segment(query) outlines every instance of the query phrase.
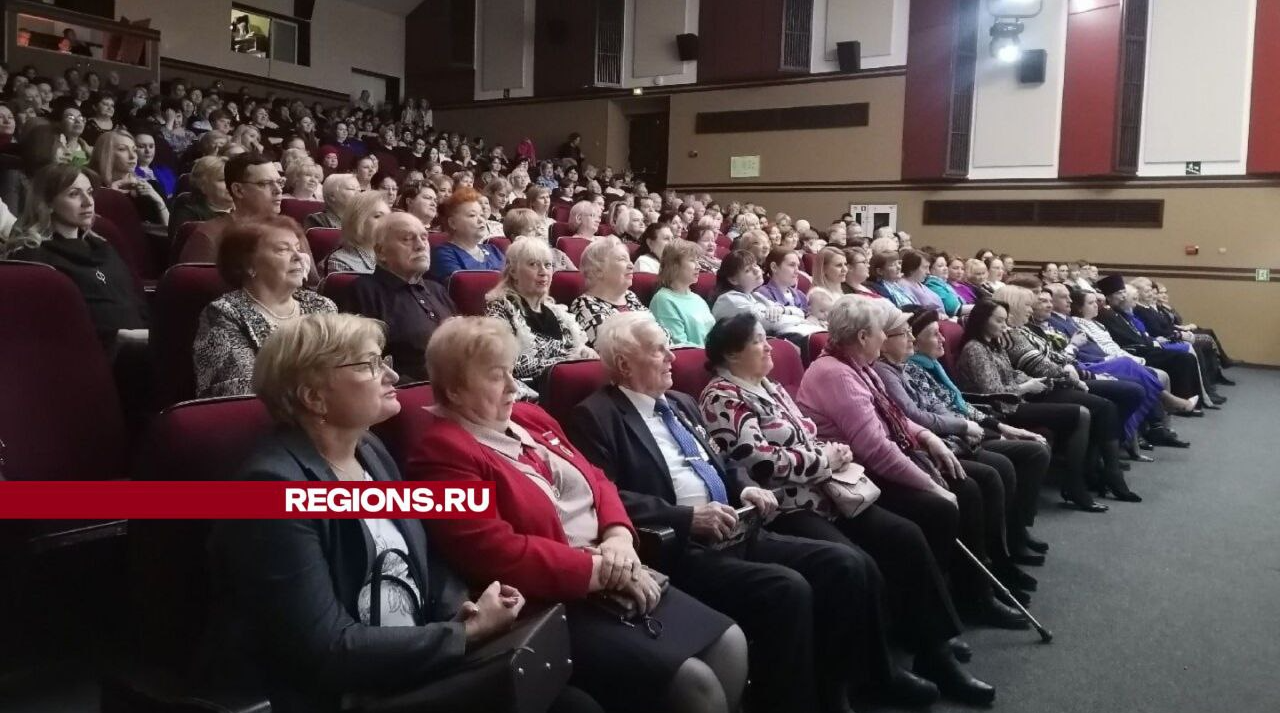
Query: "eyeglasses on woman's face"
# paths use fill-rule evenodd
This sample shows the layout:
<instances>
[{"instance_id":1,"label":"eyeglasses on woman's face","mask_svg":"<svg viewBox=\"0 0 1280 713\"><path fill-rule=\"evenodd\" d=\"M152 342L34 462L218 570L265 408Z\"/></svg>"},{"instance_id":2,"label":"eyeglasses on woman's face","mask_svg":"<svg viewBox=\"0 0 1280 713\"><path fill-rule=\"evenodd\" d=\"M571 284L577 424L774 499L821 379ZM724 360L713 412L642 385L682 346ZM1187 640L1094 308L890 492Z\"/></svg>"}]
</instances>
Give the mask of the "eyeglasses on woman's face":
<instances>
[{"instance_id":1,"label":"eyeglasses on woman's face","mask_svg":"<svg viewBox=\"0 0 1280 713\"><path fill-rule=\"evenodd\" d=\"M364 360L336 365L337 368L362 367L366 369L372 379L379 379L382 375L384 371L393 371L393 357L390 355L385 356L377 355Z\"/></svg>"}]
</instances>

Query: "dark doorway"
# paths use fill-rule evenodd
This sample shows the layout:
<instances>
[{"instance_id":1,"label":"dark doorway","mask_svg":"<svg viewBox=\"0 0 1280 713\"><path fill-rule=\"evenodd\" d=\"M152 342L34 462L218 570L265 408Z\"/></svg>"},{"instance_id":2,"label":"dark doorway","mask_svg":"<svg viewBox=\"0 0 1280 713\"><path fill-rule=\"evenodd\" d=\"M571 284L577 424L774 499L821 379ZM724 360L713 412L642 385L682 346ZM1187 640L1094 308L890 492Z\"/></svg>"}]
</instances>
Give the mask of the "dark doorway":
<instances>
[{"instance_id":1,"label":"dark doorway","mask_svg":"<svg viewBox=\"0 0 1280 713\"><path fill-rule=\"evenodd\" d=\"M628 118L630 131L628 164L635 174L637 180L643 180L650 192L660 192L665 189L667 177L669 121L667 112L630 115Z\"/></svg>"}]
</instances>

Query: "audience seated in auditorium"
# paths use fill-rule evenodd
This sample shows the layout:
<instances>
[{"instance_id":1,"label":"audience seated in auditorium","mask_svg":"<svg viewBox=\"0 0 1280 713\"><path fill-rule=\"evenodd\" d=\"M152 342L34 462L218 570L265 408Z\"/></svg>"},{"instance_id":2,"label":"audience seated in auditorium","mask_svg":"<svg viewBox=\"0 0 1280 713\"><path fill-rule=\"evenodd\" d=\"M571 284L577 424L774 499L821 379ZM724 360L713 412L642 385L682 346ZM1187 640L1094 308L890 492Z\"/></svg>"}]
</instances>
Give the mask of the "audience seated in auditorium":
<instances>
[{"instance_id":1,"label":"audience seated in auditorium","mask_svg":"<svg viewBox=\"0 0 1280 713\"><path fill-rule=\"evenodd\" d=\"M237 221L227 228L219 243L217 264L219 275L232 290L207 306L201 313L193 353L198 397L250 394L254 358L266 339L278 326L308 314L337 312L334 302L303 287L308 272L309 258L304 249L305 240L297 223L286 217L273 215L263 218Z\"/></svg>"},{"instance_id":2,"label":"audience seated in auditorium","mask_svg":"<svg viewBox=\"0 0 1280 713\"><path fill-rule=\"evenodd\" d=\"M1214 342L1221 368L1229 368L1235 363L1226 353L1224 347L1213 329L1201 327L1193 323L1186 322L1178 312L1172 307L1167 286L1157 282L1152 282L1156 292L1157 308L1180 329L1188 330L1198 335L1203 334L1209 336ZM1235 386L1234 382L1220 375L1218 383L1224 385Z\"/></svg>"},{"instance_id":3,"label":"audience seated in auditorium","mask_svg":"<svg viewBox=\"0 0 1280 713\"><path fill-rule=\"evenodd\" d=\"M473 648L510 630L526 604L525 595L507 582L487 581L478 587L475 601L468 601L467 585L429 545L419 519L225 520L214 526L210 548L215 590L211 659L222 678L263 681L274 710L336 710L344 697L411 696L414 688L448 678ZM401 407L390 388L397 378L385 356L382 329L376 321L353 316L317 314L283 325L263 346L254 366L254 388L280 428L262 442L241 469L240 479L290 482L399 481L400 474L389 453L369 428L397 414ZM570 690L562 693L553 711L599 711L589 700L584 708L567 705L582 693ZM380 587L370 584L370 573L387 576Z\"/></svg>"},{"instance_id":4,"label":"audience seated in auditorium","mask_svg":"<svg viewBox=\"0 0 1280 713\"><path fill-rule=\"evenodd\" d=\"M503 253L492 246L482 243L484 219L480 202L481 194L469 187L461 187L454 191L440 208L440 224L449 235L449 241L433 247L431 277L442 283L457 270L498 270L503 268L505 261Z\"/></svg>"},{"instance_id":5,"label":"audience seated in auditorium","mask_svg":"<svg viewBox=\"0 0 1280 713\"><path fill-rule=\"evenodd\" d=\"M653 571L642 566L636 553L636 532L614 485L570 443L559 425L535 405L516 402L516 357L522 348L506 326L498 319L470 317L452 319L440 328L428 346L427 357L436 402L422 424L421 437L407 455L407 479L493 483L496 519L425 521L430 536L442 543L441 554L475 587L497 580L514 587L533 601L565 601L574 655L573 681L611 711L712 711L726 713L736 710L746 682L746 642L741 630L728 618L672 586L663 590ZM603 597L629 609L629 626L591 601Z\"/></svg>"},{"instance_id":6,"label":"audience seated in auditorium","mask_svg":"<svg viewBox=\"0 0 1280 713\"><path fill-rule=\"evenodd\" d=\"M717 275L716 295L711 312L717 320L745 312L753 313L770 335L787 337L805 343L808 335L820 330L817 326L806 322L803 312L793 307L784 307L757 294L756 290L763 285L762 271L753 255L743 250L735 250L726 256Z\"/></svg>"},{"instance_id":7,"label":"audience seated in auditorium","mask_svg":"<svg viewBox=\"0 0 1280 713\"><path fill-rule=\"evenodd\" d=\"M340 247L326 258L322 272L328 274L337 272L372 273L377 263L374 246L377 227L381 220L391 212L384 193L377 191L366 191L355 195L350 198L342 215L342 241Z\"/></svg>"},{"instance_id":8,"label":"audience seated in auditorium","mask_svg":"<svg viewBox=\"0 0 1280 713\"><path fill-rule=\"evenodd\" d=\"M915 657L915 670L949 697L973 703L989 702L995 695L994 689L964 673L957 663L950 642L961 630L943 575L919 526L874 504L880 492L867 482L847 445L818 439L817 426L799 410L785 390L767 377L773 365L770 344L754 315L745 314L719 321L707 339L707 358L714 376L701 395L701 414L706 420L710 441L760 486L780 493L779 514L768 527L778 533L836 543L872 557L889 586L888 595L899 640ZM872 643L866 650L864 682L885 687L891 698L908 699L923 693L923 700L898 700L901 705L924 705L934 696L928 685L922 690L883 657L874 630L866 633ZM837 478L846 483L863 482L866 486L855 491L851 485L839 485Z\"/></svg>"},{"instance_id":9,"label":"audience seated in auditorium","mask_svg":"<svg viewBox=\"0 0 1280 713\"><path fill-rule=\"evenodd\" d=\"M670 574L675 584L705 603L737 620L751 641L751 705L762 710L847 710L847 688L855 676L887 682L891 675L880 609L881 585L873 563L864 553L826 542L777 536L758 527L773 516L778 504L774 493L753 483L740 468L723 460L706 439L706 428L691 397L671 390L672 353L665 333L648 314L632 313L612 318L601 327L599 342L602 360L612 382L576 406L569 429L576 444L617 486L628 513L639 526L670 527L676 532ZM932 686L902 672L912 691L930 701ZM740 524L735 507L753 508Z\"/></svg>"},{"instance_id":10,"label":"audience seated in auditorium","mask_svg":"<svg viewBox=\"0 0 1280 713\"><path fill-rule=\"evenodd\" d=\"M508 250L508 259L503 267L499 284L486 295L488 315L503 320L516 338L520 351L514 367L515 376L539 391L549 368L564 360L595 358L597 353L587 345L587 337L569 311L551 298L549 291L553 272L551 249L540 241L527 238L515 241Z\"/></svg>"},{"instance_id":11,"label":"audience seated in auditorium","mask_svg":"<svg viewBox=\"0 0 1280 713\"><path fill-rule=\"evenodd\" d=\"M1223 379L1215 340L1207 334L1198 334L1189 329L1180 328L1171 315L1160 309L1155 288L1150 278L1136 277L1129 284L1137 291L1133 314L1146 326L1147 332L1159 339L1163 339L1170 343L1183 343L1191 345L1198 359L1205 389L1212 400L1218 403L1225 403L1227 399L1217 393L1217 386Z\"/></svg>"},{"instance_id":12,"label":"audience seated in auditorium","mask_svg":"<svg viewBox=\"0 0 1280 713\"><path fill-rule=\"evenodd\" d=\"M514 241L525 237L547 242L545 231L539 236L539 227L544 225L542 219L533 210L526 208L513 208L508 210L503 222L503 233L507 239ZM580 269L565 252L552 246L553 262L553 268L555 272L569 271L574 272Z\"/></svg>"},{"instance_id":13,"label":"audience seated in auditorium","mask_svg":"<svg viewBox=\"0 0 1280 713\"><path fill-rule=\"evenodd\" d=\"M360 276L352 285L342 308L383 322L386 326L387 354L394 358L402 382L427 381L425 349L434 331L458 310L442 285L424 278L430 266L430 251L426 227L410 213L396 212L379 221L374 230L374 251L378 263L372 274Z\"/></svg>"},{"instance_id":14,"label":"audience seated in auditorium","mask_svg":"<svg viewBox=\"0 0 1280 713\"><path fill-rule=\"evenodd\" d=\"M585 336L587 346L594 347L598 330L605 321L622 312L647 311L646 307L631 289L634 269L626 247L616 236L605 236L598 239L584 250L580 259L580 266L586 290L570 304L570 311L575 317Z\"/></svg>"},{"instance_id":15,"label":"audience seated in auditorium","mask_svg":"<svg viewBox=\"0 0 1280 713\"><path fill-rule=\"evenodd\" d=\"M147 181L137 176L135 172L138 159L136 146L132 136L122 131L113 131L102 134L98 139L93 150L93 167L101 180L96 187L119 191L127 195L137 210L139 217L145 222L167 227L169 219L169 211L163 196Z\"/></svg>"},{"instance_id":16,"label":"audience seated in auditorium","mask_svg":"<svg viewBox=\"0 0 1280 713\"><path fill-rule=\"evenodd\" d=\"M649 307L655 319L668 332L673 347L690 346L701 347L715 320L704 298L692 290L699 277L701 252L696 245L687 241L675 241L664 250L658 277L660 287L651 299Z\"/></svg>"},{"instance_id":17,"label":"audience seated in auditorium","mask_svg":"<svg viewBox=\"0 0 1280 713\"><path fill-rule=\"evenodd\" d=\"M635 270L642 273L657 274L660 269L661 256L674 239L674 231L670 225L656 223L645 227L639 241L639 248L635 255Z\"/></svg>"},{"instance_id":18,"label":"audience seated in auditorium","mask_svg":"<svg viewBox=\"0 0 1280 713\"><path fill-rule=\"evenodd\" d=\"M24 210L0 251L3 258L48 264L71 279L84 296L90 318L103 344L109 347L133 343L145 343L148 338L148 311L135 276L112 246L93 231L94 211L93 188L87 170L68 164L58 164L44 168L32 178Z\"/></svg>"},{"instance_id":19,"label":"audience seated in auditorium","mask_svg":"<svg viewBox=\"0 0 1280 713\"><path fill-rule=\"evenodd\" d=\"M784 312L794 312L804 316L808 316L809 304L806 296L798 287L800 268L800 256L794 249L782 248L774 248L766 259L764 269L765 284L756 289L755 293L769 301L782 307Z\"/></svg>"}]
</instances>

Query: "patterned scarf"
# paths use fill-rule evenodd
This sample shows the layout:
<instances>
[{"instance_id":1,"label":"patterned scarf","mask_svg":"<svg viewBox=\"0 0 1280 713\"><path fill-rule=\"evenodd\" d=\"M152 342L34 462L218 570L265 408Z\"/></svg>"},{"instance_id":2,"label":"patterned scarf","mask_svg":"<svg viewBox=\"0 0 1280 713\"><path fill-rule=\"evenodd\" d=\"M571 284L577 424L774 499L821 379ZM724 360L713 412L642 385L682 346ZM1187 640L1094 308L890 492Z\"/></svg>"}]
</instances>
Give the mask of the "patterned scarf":
<instances>
[{"instance_id":1,"label":"patterned scarf","mask_svg":"<svg viewBox=\"0 0 1280 713\"><path fill-rule=\"evenodd\" d=\"M832 343L828 343L823 353L835 358L850 368L861 382L866 386L872 397L874 407L880 420L888 432L891 439L905 454L910 455L919 448L919 444L909 430L907 417L885 392L878 378L870 366L861 364L841 349L834 349Z\"/></svg>"},{"instance_id":2,"label":"patterned scarf","mask_svg":"<svg viewBox=\"0 0 1280 713\"><path fill-rule=\"evenodd\" d=\"M969 407L961 392L951 379L941 364L935 359L917 353L908 358L910 362L920 367L928 373L948 391L952 403L956 410L965 413L969 412Z\"/></svg>"}]
</instances>

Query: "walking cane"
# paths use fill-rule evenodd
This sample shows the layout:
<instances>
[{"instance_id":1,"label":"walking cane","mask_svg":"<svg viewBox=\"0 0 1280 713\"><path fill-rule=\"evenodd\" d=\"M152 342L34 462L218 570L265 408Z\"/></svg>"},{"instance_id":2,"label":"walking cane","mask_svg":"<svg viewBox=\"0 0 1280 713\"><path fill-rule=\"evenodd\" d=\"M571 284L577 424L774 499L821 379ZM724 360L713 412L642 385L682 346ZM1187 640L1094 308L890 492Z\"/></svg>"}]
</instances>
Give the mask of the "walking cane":
<instances>
[{"instance_id":1,"label":"walking cane","mask_svg":"<svg viewBox=\"0 0 1280 713\"><path fill-rule=\"evenodd\" d=\"M1053 634L1039 623L1036 619L982 563L962 542L957 539L956 543L959 548L1005 597L1013 603L1029 620L1040 636L1042 644L1052 642Z\"/></svg>"}]
</instances>

